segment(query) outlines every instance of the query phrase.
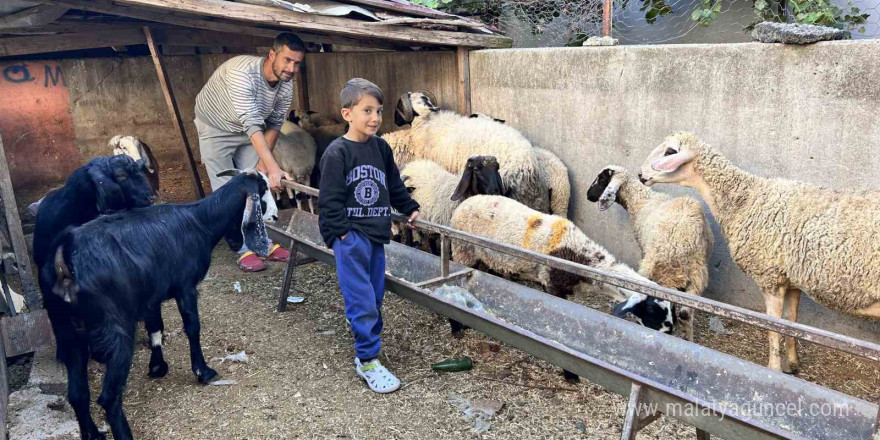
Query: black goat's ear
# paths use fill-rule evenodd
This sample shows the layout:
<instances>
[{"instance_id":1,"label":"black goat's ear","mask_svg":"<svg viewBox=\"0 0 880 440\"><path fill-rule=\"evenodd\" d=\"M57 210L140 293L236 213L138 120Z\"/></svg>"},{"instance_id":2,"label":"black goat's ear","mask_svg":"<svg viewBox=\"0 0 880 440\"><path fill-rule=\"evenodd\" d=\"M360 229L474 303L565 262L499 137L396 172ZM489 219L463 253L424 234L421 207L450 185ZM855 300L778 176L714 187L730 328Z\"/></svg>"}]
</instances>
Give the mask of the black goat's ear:
<instances>
[{"instance_id":1,"label":"black goat's ear","mask_svg":"<svg viewBox=\"0 0 880 440\"><path fill-rule=\"evenodd\" d=\"M241 171L237 169L230 169L222 171L215 176L220 177L224 177L231 176L233 177L238 175L241 174Z\"/></svg>"},{"instance_id":2,"label":"black goat's ear","mask_svg":"<svg viewBox=\"0 0 880 440\"><path fill-rule=\"evenodd\" d=\"M108 211L122 209L126 205L124 194L119 185L107 174L96 166L91 166L88 170L88 174L94 185L96 190L97 208L100 213L107 213Z\"/></svg>"},{"instance_id":3,"label":"black goat's ear","mask_svg":"<svg viewBox=\"0 0 880 440\"><path fill-rule=\"evenodd\" d=\"M254 193L248 195L242 219L241 231L245 243L249 250L263 257L269 255L269 240L263 219L263 215L261 207L261 195Z\"/></svg>"}]
</instances>

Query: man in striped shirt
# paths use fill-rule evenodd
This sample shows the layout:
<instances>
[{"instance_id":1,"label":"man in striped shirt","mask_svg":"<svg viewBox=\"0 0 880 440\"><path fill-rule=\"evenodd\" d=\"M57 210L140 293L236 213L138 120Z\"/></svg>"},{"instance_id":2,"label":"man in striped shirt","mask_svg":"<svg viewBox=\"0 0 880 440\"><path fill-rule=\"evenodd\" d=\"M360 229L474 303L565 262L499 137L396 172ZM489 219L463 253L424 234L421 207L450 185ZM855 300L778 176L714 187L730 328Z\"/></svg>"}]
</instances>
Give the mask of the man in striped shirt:
<instances>
[{"instance_id":1,"label":"man in striped shirt","mask_svg":"<svg viewBox=\"0 0 880 440\"><path fill-rule=\"evenodd\" d=\"M305 45L299 37L290 33L283 33L277 36L267 57L244 55L233 57L222 64L213 74L197 96L195 107L195 124L198 131L201 157L209 176L212 190L216 190L232 177L217 177L218 172L229 169L256 169L267 175L272 189L281 190L281 178L292 180L277 164L272 153L293 97L293 77L300 67L305 54ZM239 266L243 271L253 272L266 269L266 263L243 245L239 253ZM270 261L288 261L289 252L275 243L266 259Z\"/></svg>"}]
</instances>

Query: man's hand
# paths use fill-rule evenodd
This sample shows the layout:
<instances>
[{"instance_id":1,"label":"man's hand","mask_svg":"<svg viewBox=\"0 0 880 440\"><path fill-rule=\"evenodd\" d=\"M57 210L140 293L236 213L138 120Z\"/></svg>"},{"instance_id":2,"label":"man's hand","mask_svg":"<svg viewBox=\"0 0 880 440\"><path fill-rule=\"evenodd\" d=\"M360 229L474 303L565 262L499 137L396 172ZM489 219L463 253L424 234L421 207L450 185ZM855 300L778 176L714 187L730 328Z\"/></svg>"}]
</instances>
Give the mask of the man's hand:
<instances>
[{"instance_id":1,"label":"man's hand","mask_svg":"<svg viewBox=\"0 0 880 440\"><path fill-rule=\"evenodd\" d=\"M419 216L419 211L417 210L412 213L407 221L407 227L410 229L416 229L416 228L413 224L413 223Z\"/></svg>"},{"instance_id":2,"label":"man's hand","mask_svg":"<svg viewBox=\"0 0 880 440\"><path fill-rule=\"evenodd\" d=\"M281 181L282 179L293 180L288 173L284 172L281 168L276 165L276 166L268 170L267 175L269 179L270 184L270 188L274 191L282 191Z\"/></svg>"}]
</instances>

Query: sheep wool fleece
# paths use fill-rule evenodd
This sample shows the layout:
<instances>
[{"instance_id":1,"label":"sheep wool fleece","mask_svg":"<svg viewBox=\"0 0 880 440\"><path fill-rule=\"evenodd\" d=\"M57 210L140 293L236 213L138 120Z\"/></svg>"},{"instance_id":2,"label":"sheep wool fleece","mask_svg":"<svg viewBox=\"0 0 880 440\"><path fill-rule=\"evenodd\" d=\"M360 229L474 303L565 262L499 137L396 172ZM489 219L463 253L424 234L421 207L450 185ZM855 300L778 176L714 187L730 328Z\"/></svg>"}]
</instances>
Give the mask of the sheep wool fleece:
<instances>
[{"instance_id":1,"label":"sheep wool fleece","mask_svg":"<svg viewBox=\"0 0 880 440\"><path fill-rule=\"evenodd\" d=\"M344 299L346 316L350 322L353 335L356 356L364 362L377 357L381 348L381 340L380 336L383 326L381 308L384 295L385 273L385 262L384 245L372 241L365 235L356 230L352 230L342 239L337 239L333 245L339 285Z\"/></svg>"}]
</instances>

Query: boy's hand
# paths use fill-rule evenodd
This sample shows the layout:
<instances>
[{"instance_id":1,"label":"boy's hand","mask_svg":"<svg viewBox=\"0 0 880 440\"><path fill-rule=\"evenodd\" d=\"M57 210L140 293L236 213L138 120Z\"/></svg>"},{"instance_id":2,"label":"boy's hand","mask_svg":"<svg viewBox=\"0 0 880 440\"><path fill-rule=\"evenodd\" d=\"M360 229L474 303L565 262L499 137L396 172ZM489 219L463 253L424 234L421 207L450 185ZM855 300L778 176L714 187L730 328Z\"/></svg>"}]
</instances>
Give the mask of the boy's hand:
<instances>
[{"instance_id":1,"label":"boy's hand","mask_svg":"<svg viewBox=\"0 0 880 440\"><path fill-rule=\"evenodd\" d=\"M413 223L419 216L419 211L417 210L412 213L407 221L407 227L410 229L416 229L416 228L413 224Z\"/></svg>"}]
</instances>

